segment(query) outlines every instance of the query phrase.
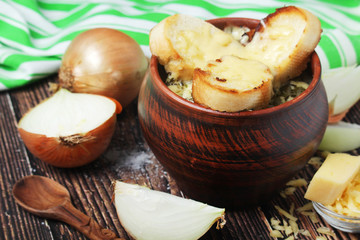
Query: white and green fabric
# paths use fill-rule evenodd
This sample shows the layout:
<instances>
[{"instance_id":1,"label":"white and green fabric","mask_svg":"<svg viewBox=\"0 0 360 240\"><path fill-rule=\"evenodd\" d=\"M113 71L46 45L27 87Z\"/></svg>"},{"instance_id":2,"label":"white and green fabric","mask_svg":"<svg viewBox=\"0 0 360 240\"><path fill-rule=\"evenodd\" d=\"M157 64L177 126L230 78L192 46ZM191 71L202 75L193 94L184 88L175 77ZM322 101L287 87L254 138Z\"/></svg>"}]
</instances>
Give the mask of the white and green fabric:
<instances>
[{"instance_id":1,"label":"white and green fabric","mask_svg":"<svg viewBox=\"0 0 360 240\"><path fill-rule=\"evenodd\" d=\"M295 1L267 0L255 1L249 0L131 0L0 0L0 91L15 88L57 72L61 62L61 58L72 39L81 32L88 29L100 27L114 28L122 31L134 38L142 47L146 55L150 56L148 45L148 34L151 28L164 18L175 13L183 13L206 19L222 17L244 17L260 19L284 5L295 5L309 10L319 17L322 24L323 32L321 41L316 50L320 57L324 70L344 66L360 64L360 0L354 0L299 0Z\"/></svg>"}]
</instances>

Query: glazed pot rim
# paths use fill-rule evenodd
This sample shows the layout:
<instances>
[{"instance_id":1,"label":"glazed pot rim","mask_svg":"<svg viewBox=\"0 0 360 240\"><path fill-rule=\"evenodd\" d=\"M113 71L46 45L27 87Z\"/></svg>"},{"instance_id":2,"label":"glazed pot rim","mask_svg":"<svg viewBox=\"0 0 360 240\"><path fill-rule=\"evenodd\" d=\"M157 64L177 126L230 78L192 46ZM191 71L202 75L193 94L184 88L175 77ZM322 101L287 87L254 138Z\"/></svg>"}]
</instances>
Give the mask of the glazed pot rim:
<instances>
[{"instance_id":1,"label":"glazed pot rim","mask_svg":"<svg viewBox=\"0 0 360 240\"><path fill-rule=\"evenodd\" d=\"M152 55L150 62L150 72L152 81L166 97L166 98L175 103L187 109L203 114L211 115L221 117L252 117L265 115L270 114L277 112L283 111L296 105L311 95L314 90L321 80L321 64L318 55L314 50L310 58L310 66L312 70L312 79L307 89L303 91L300 95L291 100L276 106L266 108L262 109L249 111L231 112L223 112L211 109L196 103L187 100L178 95L169 89L168 87L162 79L159 73L159 64L157 56ZM259 20L246 18L218 18L216 19L209 20L210 23L220 22L226 19L231 21L242 20L255 22L259 22Z\"/></svg>"}]
</instances>

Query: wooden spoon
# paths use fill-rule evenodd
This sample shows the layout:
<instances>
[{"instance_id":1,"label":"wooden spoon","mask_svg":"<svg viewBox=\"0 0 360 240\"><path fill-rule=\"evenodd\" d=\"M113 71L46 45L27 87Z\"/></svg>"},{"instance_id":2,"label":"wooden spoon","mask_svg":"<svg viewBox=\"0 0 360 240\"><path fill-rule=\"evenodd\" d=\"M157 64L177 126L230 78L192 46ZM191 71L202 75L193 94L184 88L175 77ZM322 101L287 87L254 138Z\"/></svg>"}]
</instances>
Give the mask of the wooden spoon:
<instances>
[{"instance_id":1,"label":"wooden spoon","mask_svg":"<svg viewBox=\"0 0 360 240\"><path fill-rule=\"evenodd\" d=\"M57 182L49 178L45 177L32 175L21 179L13 186L13 195L17 203L26 210L36 215L57 220L62 221L74 227L89 238L95 240L124 240L120 238L117 238L115 233L108 229L103 228L93 219L81 212L72 205L69 193L66 188Z\"/></svg>"}]
</instances>

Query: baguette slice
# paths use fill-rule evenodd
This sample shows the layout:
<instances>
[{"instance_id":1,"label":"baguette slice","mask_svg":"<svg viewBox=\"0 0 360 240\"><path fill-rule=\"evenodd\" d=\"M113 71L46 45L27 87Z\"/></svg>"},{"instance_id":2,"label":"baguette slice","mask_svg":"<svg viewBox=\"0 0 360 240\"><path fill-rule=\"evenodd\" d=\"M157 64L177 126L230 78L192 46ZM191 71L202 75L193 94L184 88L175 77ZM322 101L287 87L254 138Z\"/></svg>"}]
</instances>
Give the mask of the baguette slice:
<instances>
[{"instance_id":1,"label":"baguette slice","mask_svg":"<svg viewBox=\"0 0 360 240\"><path fill-rule=\"evenodd\" d=\"M260 22L252 38L251 42L246 45L246 53L243 57L260 61L269 66L274 76L274 81L273 86L276 89L287 83L289 79L291 79L301 74L306 67L312 53L320 40L322 30L320 22L318 18L310 12L304 9L292 6L289 6L278 9Z\"/></svg>"},{"instance_id":2,"label":"baguette slice","mask_svg":"<svg viewBox=\"0 0 360 240\"><path fill-rule=\"evenodd\" d=\"M150 31L150 49L153 55L157 56L160 62L173 80L194 81L193 98L195 102L209 107L215 110L232 112L247 109L257 109L267 106L270 97L272 92L269 86L277 89L293 78L301 74L306 67L311 55L320 39L321 33L321 27L319 19L308 11L294 6L289 6L278 9L260 22L250 42L244 46L237 41L229 34L200 19L182 14L177 14L164 19ZM234 68L234 74L242 75L226 78L220 76L208 63L229 55L260 62L269 67L272 77L264 75L265 70L260 71L258 66L257 70L249 71L243 66L253 67L254 61L247 64L242 60L239 68ZM238 82L243 80L245 85L251 79L257 83L248 87L240 86ZM219 83L215 78L226 79L226 83ZM223 69L227 68L223 62L218 68ZM243 72L248 72L249 76L244 76ZM272 78L272 83L267 81Z\"/></svg>"},{"instance_id":3,"label":"baguette slice","mask_svg":"<svg viewBox=\"0 0 360 240\"><path fill-rule=\"evenodd\" d=\"M201 68L205 67L208 61L217 59L227 55L235 54L239 55L243 52L244 46L234 39L230 33L226 33L212 25L198 18L182 14L176 14L163 20L152 29L149 36L150 40L149 46L152 54L158 57L159 63L163 65L168 73L170 73L172 78L176 80L179 79L187 81L193 79L193 73L195 68Z\"/></svg>"},{"instance_id":4,"label":"baguette slice","mask_svg":"<svg viewBox=\"0 0 360 240\"><path fill-rule=\"evenodd\" d=\"M194 72L194 76L192 88L194 102L219 111L235 112L252 109L259 109L267 106L271 98L272 92L272 84L273 76L269 68L260 62L253 60L248 60L228 55L214 61L210 61L204 69L196 68Z\"/></svg>"}]
</instances>

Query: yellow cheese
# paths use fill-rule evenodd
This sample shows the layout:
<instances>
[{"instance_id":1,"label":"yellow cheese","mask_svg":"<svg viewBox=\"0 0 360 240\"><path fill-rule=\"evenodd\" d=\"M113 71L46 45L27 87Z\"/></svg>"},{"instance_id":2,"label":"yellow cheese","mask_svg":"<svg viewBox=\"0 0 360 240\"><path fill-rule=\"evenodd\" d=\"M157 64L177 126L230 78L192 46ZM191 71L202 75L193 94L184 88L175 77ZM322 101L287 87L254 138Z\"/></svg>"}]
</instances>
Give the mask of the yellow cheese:
<instances>
[{"instance_id":1,"label":"yellow cheese","mask_svg":"<svg viewBox=\"0 0 360 240\"><path fill-rule=\"evenodd\" d=\"M244 48L240 43L233 38L231 34L225 32L208 23L201 20L201 24L199 28L189 26L182 30L174 28L170 29L169 35L173 38L174 48L180 57L173 60L167 63L166 68L167 72L172 72L172 77L175 79L188 80L192 80L193 76L193 70L197 67L203 69L210 60L214 60L226 55L238 55L242 53ZM200 24L195 22L200 21L196 18L190 18L194 21L194 25ZM178 18L183 17L180 15L176 15Z\"/></svg>"},{"instance_id":2,"label":"yellow cheese","mask_svg":"<svg viewBox=\"0 0 360 240\"><path fill-rule=\"evenodd\" d=\"M188 58L184 60L195 62L194 63L195 66L201 68L206 65L207 61L216 59L226 55L241 53L244 47L232 37L232 35L225 32L221 30L216 28L210 24L204 24L202 28L195 31L191 30L185 30L178 33L178 37L175 45L177 50L183 57Z\"/></svg>"},{"instance_id":3,"label":"yellow cheese","mask_svg":"<svg viewBox=\"0 0 360 240\"><path fill-rule=\"evenodd\" d=\"M271 81L273 77L270 71L267 66L257 61L244 59L229 55L228 55L214 61L210 61L208 65L204 70L209 71L213 74L214 78L209 82L215 86L220 86L224 88L230 88L229 90L234 89L244 91L251 90L257 87L261 87L264 81Z\"/></svg>"},{"instance_id":4,"label":"yellow cheese","mask_svg":"<svg viewBox=\"0 0 360 240\"><path fill-rule=\"evenodd\" d=\"M300 37L303 33L303 29L300 29L306 26L299 22L299 29L295 29L293 26L286 23L287 24L267 28L267 30L260 33L255 34L253 39L246 47L246 55L251 59L262 61L262 62L270 67L274 67L280 65L285 59L290 57L285 52L291 53L296 46Z\"/></svg>"},{"instance_id":5,"label":"yellow cheese","mask_svg":"<svg viewBox=\"0 0 360 240\"><path fill-rule=\"evenodd\" d=\"M339 214L354 217L360 217L360 174L356 174L358 175L353 179L349 185L343 193L340 198L339 198L331 205L327 205L326 207L331 210Z\"/></svg>"},{"instance_id":6,"label":"yellow cheese","mask_svg":"<svg viewBox=\"0 0 360 240\"><path fill-rule=\"evenodd\" d=\"M339 198L346 188L359 172L360 168L360 156L353 156L348 154L342 153L336 153L334 154L329 154L322 165L316 173L311 181L307 190L305 194L305 198L313 201L318 202L324 205L329 205L336 201Z\"/></svg>"}]
</instances>

